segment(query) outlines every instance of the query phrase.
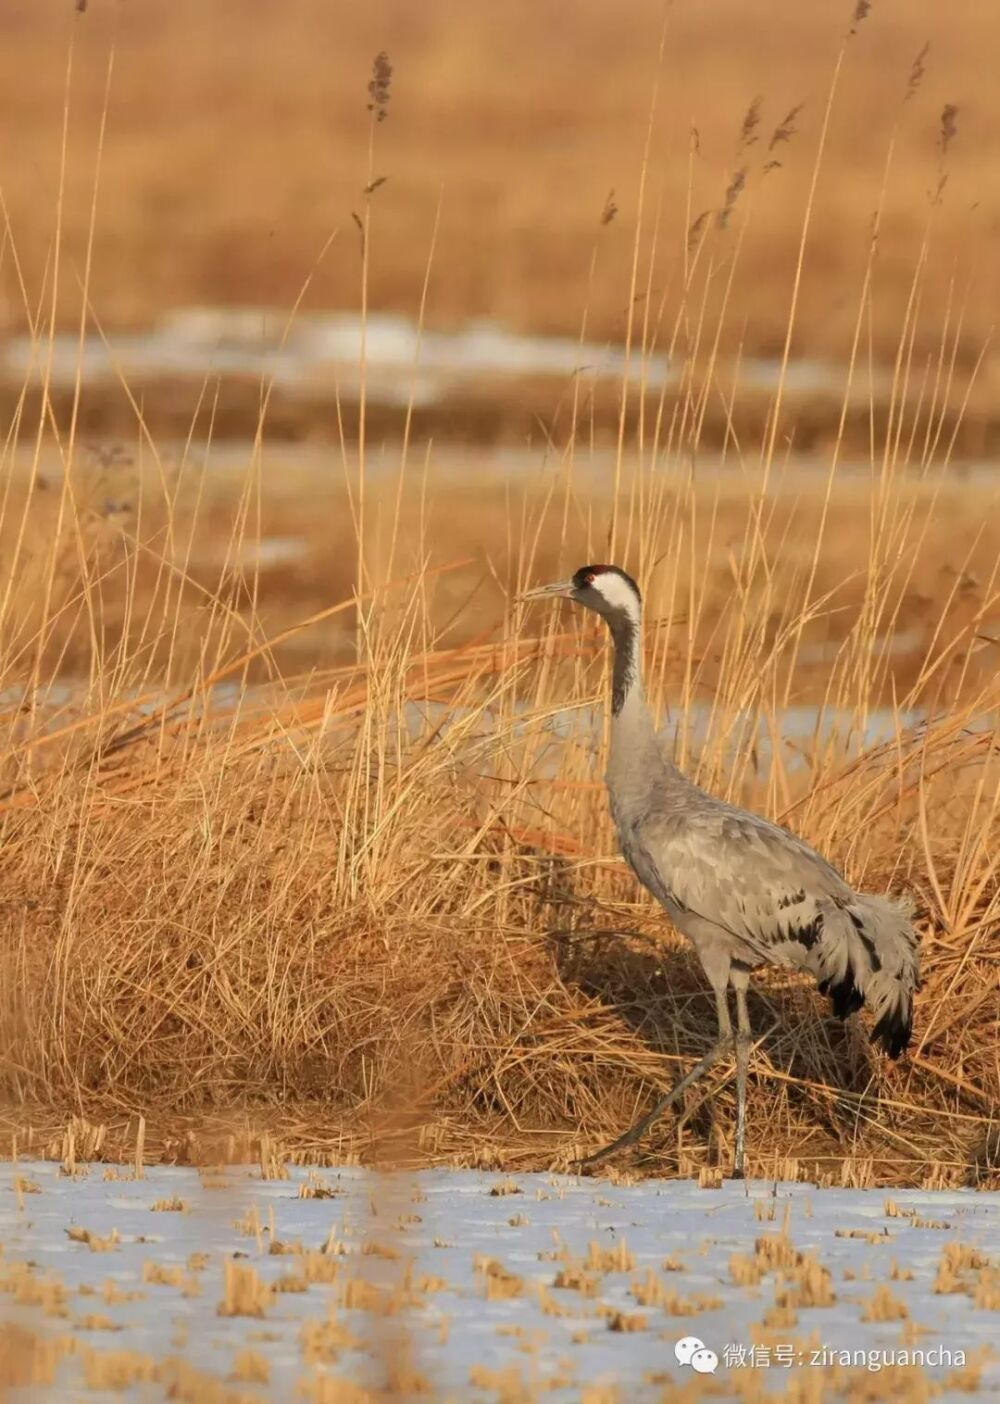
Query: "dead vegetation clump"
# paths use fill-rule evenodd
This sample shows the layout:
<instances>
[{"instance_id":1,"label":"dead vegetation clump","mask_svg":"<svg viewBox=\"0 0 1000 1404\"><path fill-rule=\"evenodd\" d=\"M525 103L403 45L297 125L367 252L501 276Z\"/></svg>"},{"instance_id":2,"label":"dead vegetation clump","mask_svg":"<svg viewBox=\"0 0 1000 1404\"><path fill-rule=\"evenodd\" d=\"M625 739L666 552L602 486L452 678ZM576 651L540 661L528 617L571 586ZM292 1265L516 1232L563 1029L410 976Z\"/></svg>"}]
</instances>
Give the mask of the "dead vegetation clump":
<instances>
[{"instance_id":1,"label":"dead vegetation clump","mask_svg":"<svg viewBox=\"0 0 1000 1404\"><path fill-rule=\"evenodd\" d=\"M502 1263L495 1259L478 1254L475 1263L476 1272L482 1277L485 1285L485 1295L488 1300L505 1300L522 1296L526 1285L524 1279L508 1270Z\"/></svg>"},{"instance_id":2,"label":"dead vegetation clump","mask_svg":"<svg viewBox=\"0 0 1000 1404\"><path fill-rule=\"evenodd\" d=\"M226 1259L224 1266L224 1286L223 1297L216 1308L219 1316L236 1316L263 1317L271 1304L272 1289L262 1281L257 1272L252 1266Z\"/></svg>"},{"instance_id":3,"label":"dead vegetation clump","mask_svg":"<svg viewBox=\"0 0 1000 1404\"><path fill-rule=\"evenodd\" d=\"M601 1289L602 1280L600 1276L586 1271L579 1265L566 1265L558 1271L552 1283L552 1287L579 1292L585 1296L596 1297Z\"/></svg>"},{"instance_id":4,"label":"dead vegetation clump","mask_svg":"<svg viewBox=\"0 0 1000 1404\"><path fill-rule=\"evenodd\" d=\"M612 1311L608 1318L607 1326L610 1331L625 1333L647 1330L648 1326L648 1319L640 1313L624 1313L620 1311Z\"/></svg>"},{"instance_id":5,"label":"dead vegetation clump","mask_svg":"<svg viewBox=\"0 0 1000 1404\"><path fill-rule=\"evenodd\" d=\"M421 1154L478 1161L487 1146L513 1164L537 1165L544 1130L551 1155L565 1138L598 1145L629 1123L634 1106L704 1053L708 995L695 959L622 870L590 751L523 719L515 694L546 679L540 718L574 697L602 705L601 651L550 616L538 637L522 633L508 643L400 652L424 615L410 604L374 657L306 697L282 691L205 711L195 697L144 716L129 701L59 717L39 708L34 731L14 742L7 763L2 887L20 911L0 963L6 997L0 1044L8 1097L54 1107L79 1091L96 1118L111 1096L178 1113L255 1104L263 1116L276 1095L309 1107L352 1149L351 1130L381 1106L404 1065L415 1088L410 1121L438 1128ZM815 1173L855 1183L922 1179L943 1154L987 1184L993 1163L984 1152L994 1071L975 1026L989 1011L994 812L992 733L971 726L969 709L912 726L857 760L818 746L803 771L783 761L763 787L751 768L756 741L727 757L726 696L755 647L738 621L707 746L687 762L712 786L776 812L844 864L857 883L914 887L924 903L925 993L918 1003L916 1057L895 1067L881 1064L855 1028L831 1022L816 991L780 970L755 976L756 1017L778 1008L779 1027L754 1064L751 1147L782 1154L810 1142ZM869 1153L848 1165L828 1128L863 1105L869 1068L922 1160L905 1163L871 1116L860 1133ZM688 1161L708 1161L704 1111L689 1125ZM715 1098L713 1117L732 1117L732 1089ZM941 907L948 864L963 885ZM74 937L64 961L52 961L68 921ZM412 736L397 728L400 707L415 710ZM650 663L669 658L653 630ZM513 1118L532 1133L519 1142ZM847 836L866 832L864 851Z\"/></svg>"},{"instance_id":6,"label":"dead vegetation clump","mask_svg":"<svg viewBox=\"0 0 1000 1404\"><path fill-rule=\"evenodd\" d=\"M842 463L843 425L806 469L784 460L783 371L752 434L735 435L729 398L724 458L703 473L701 427L722 383L715 353L731 309L709 302L688 346L691 307L683 299L657 329L628 324L636 358L659 336L682 373L651 420L621 396L617 447L597 445L576 392L548 442L552 476L518 485L412 474L410 438L393 457L393 494L366 467L362 416L347 485L326 472L263 473L266 403L245 465L216 476L159 447L130 397L142 455L86 446L47 400L32 434L17 416L0 460L0 912L0 1096L23 1121L54 1120L65 1171L107 1151L111 1108L157 1108L159 1145L184 1148L171 1118L255 1114L261 1177L280 1178L286 1156L319 1144L329 1158L473 1164L506 1170L560 1163L613 1138L656 1093L705 1054L712 1000L694 954L622 866L601 782L609 659L600 621L515 605L519 587L604 556L629 565L645 585L647 688L678 762L703 785L785 823L829 855L859 887L914 893L925 952L911 1059L887 1066L865 1041L864 1016L840 1026L808 980L779 969L755 974L750 997L755 1027L777 1026L755 1055L750 1088L750 1172L782 1165L826 1183L993 1181L1000 1163L991 1119L1000 1089L990 1054L998 908L1000 591L989 490L954 475L943 413L959 316L944 319L926 378L901 349L886 423L848 376L842 410L863 414L867 458L860 473ZM716 1182L735 1116L732 1066L723 1061L634 1161ZM755 104L739 126L739 159L726 167L727 223L739 220L764 117ZM277 528L304 546L294 565L271 570L260 550ZM858 341L870 321L869 266L852 313ZM373 113L386 111L388 62L374 74ZM784 154L798 114L790 111L771 140ZM140 1116L133 1161L140 1179L148 1148ZM914 348L916 310L899 326L900 348Z\"/></svg>"},{"instance_id":7,"label":"dead vegetation clump","mask_svg":"<svg viewBox=\"0 0 1000 1404\"><path fill-rule=\"evenodd\" d=\"M613 1248L605 1248L594 1239L589 1243L585 1263L587 1268L597 1273L621 1273L633 1271L636 1265L634 1256L630 1250L626 1238L619 1238Z\"/></svg>"},{"instance_id":8,"label":"dead vegetation clump","mask_svg":"<svg viewBox=\"0 0 1000 1404\"><path fill-rule=\"evenodd\" d=\"M102 1235L96 1234L82 1226L72 1225L65 1230L70 1241L86 1244L92 1252L111 1252L116 1250L120 1243L120 1236L116 1229L112 1228L110 1234Z\"/></svg>"},{"instance_id":9,"label":"dead vegetation clump","mask_svg":"<svg viewBox=\"0 0 1000 1404\"><path fill-rule=\"evenodd\" d=\"M970 1297L977 1308L989 1310L1000 1310L1000 1269L992 1259L971 1245L952 1240L943 1246L934 1282L934 1292L940 1294L964 1294Z\"/></svg>"},{"instance_id":10,"label":"dead vegetation clump","mask_svg":"<svg viewBox=\"0 0 1000 1404\"><path fill-rule=\"evenodd\" d=\"M904 1301L894 1296L887 1284L881 1284L867 1301L862 1316L863 1320L873 1322L886 1322L908 1319L910 1309Z\"/></svg>"}]
</instances>

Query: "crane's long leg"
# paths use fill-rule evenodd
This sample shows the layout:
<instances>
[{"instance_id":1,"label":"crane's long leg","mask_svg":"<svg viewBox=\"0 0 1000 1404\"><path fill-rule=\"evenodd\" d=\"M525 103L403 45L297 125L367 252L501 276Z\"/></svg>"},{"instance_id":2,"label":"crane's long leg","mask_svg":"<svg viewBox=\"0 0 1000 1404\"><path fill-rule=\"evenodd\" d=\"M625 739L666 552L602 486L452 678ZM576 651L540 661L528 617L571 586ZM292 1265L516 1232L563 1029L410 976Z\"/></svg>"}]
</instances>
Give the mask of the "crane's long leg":
<instances>
[{"instance_id":1,"label":"crane's long leg","mask_svg":"<svg viewBox=\"0 0 1000 1404\"><path fill-rule=\"evenodd\" d=\"M734 1167L734 1178L740 1179L744 1177L745 1163L746 1099L748 1066L751 1040L751 1029L747 1005L747 984L735 983L737 1015L736 1061L738 1107Z\"/></svg>"},{"instance_id":2,"label":"crane's long leg","mask_svg":"<svg viewBox=\"0 0 1000 1404\"><path fill-rule=\"evenodd\" d=\"M733 1044L733 1032L728 1008L726 988L715 990L719 1028L719 1040L700 1062L678 1081L668 1094L661 1098L647 1114L613 1142L578 1162L581 1167L595 1164L619 1150L635 1144L660 1115L678 1100L688 1088L704 1076L720 1057L731 1049Z\"/></svg>"}]
</instances>

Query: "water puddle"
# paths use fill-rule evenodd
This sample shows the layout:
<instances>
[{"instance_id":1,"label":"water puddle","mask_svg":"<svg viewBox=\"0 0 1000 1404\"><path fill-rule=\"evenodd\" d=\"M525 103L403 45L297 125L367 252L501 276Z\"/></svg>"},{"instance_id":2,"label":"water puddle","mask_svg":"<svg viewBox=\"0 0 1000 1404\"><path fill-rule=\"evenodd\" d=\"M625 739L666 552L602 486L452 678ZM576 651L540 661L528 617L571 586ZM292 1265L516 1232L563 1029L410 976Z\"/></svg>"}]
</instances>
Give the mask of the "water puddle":
<instances>
[{"instance_id":1,"label":"water puddle","mask_svg":"<svg viewBox=\"0 0 1000 1404\"><path fill-rule=\"evenodd\" d=\"M566 378L577 375L593 380L623 381L656 392L678 382L680 373L662 353L631 354L621 345L588 343L572 338L521 334L491 320L474 320L454 330L423 329L402 313L372 313L364 325L359 315L349 311L305 312L290 322L287 315L270 308L205 306L173 309L148 330L86 336L81 346L76 334L57 335L50 346L22 335L9 338L0 349L0 377L17 384L38 379L49 369L54 386L73 386L79 369L85 383L95 385L123 378L143 381L237 377L265 380L286 391L358 397L362 386L361 365L365 361L365 391L371 404L429 406L478 383L531 378ZM817 359L800 359L785 369L785 384L790 391L841 393L846 381L845 367ZM783 374L780 359L761 357L741 360L737 377L748 390L775 390Z\"/></svg>"},{"instance_id":2,"label":"water puddle","mask_svg":"<svg viewBox=\"0 0 1000 1404\"><path fill-rule=\"evenodd\" d=\"M815 752L836 749L845 759L855 757L929 721L928 713L922 709L908 709L897 713L888 708L876 708L864 715L852 710L802 705L787 707L772 717L756 712L727 712L707 704L698 704L684 711L671 707L661 719L659 733L667 754L676 755L682 750L697 755L725 735L725 755L734 762L752 750L758 771L767 771L780 751L781 767L790 772L809 768ZM582 746L592 754L596 766L606 717L604 706L583 706L560 711L541 720L530 715L507 730L508 741L522 740L541 729L551 738L534 766L535 775L554 775L562 768L565 745ZM442 704L412 702L406 705L405 729L414 742L430 731L443 738L469 715ZM487 708L477 715L476 735L485 738L504 731L504 718ZM984 716L971 729L986 729L993 724ZM488 756L482 769L488 770Z\"/></svg>"},{"instance_id":3,"label":"water puddle","mask_svg":"<svg viewBox=\"0 0 1000 1404\"><path fill-rule=\"evenodd\" d=\"M272 382L281 389L359 394L364 359L367 397L374 403L402 406L433 404L454 391L484 378L565 377L579 374L592 379L623 379L655 389L668 383L668 364L665 356L630 357L622 346L591 344L568 338L523 335L486 320L473 321L454 331L422 330L407 316L385 313L370 314L366 325L352 312L302 313L293 321L271 309L195 307L170 311L150 331L86 337L81 348L76 335L60 335L41 347L26 336L10 338L0 351L0 374L14 381L40 376L50 361L55 385L72 385L80 365L85 382L95 383L117 379L248 377Z\"/></svg>"}]
</instances>

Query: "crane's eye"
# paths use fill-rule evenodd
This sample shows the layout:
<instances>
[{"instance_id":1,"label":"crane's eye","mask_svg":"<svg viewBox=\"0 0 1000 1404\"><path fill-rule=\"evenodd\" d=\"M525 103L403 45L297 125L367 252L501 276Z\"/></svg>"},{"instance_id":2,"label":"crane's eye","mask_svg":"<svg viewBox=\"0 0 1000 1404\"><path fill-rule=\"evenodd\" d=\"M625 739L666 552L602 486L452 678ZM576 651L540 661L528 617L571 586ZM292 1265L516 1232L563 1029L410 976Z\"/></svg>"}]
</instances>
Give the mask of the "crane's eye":
<instances>
[{"instance_id":1,"label":"crane's eye","mask_svg":"<svg viewBox=\"0 0 1000 1404\"><path fill-rule=\"evenodd\" d=\"M585 575L584 580L586 585L592 585L595 579L594 573L589 572Z\"/></svg>"}]
</instances>

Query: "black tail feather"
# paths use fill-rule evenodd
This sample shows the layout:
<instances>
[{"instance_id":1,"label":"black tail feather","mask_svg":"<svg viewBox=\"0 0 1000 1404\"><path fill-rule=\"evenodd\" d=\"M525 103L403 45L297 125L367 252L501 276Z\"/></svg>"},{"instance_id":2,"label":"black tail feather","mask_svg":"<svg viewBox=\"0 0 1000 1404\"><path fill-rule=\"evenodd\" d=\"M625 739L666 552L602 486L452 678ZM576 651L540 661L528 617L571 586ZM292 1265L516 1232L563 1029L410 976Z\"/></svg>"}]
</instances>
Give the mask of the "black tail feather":
<instances>
[{"instance_id":1,"label":"black tail feather","mask_svg":"<svg viewBox=\"0 0 1000 1404\"><path fill-rule=\"evenodd\" d=\"M834 1015L843 1021L866 1005L873 1023L871 1039L882 1046L889 1057L897 1060L910 1044L913 1013L913 995L919 980L919 944L908 901L867 894L853 894L848 902L836 902L824 911L824 930L813 965L821 992L830 998Z\"/></svg>"},{"instance_id":2,"label":"black tail feather","mask_svg":"<svg viewBox=\"0 0 1000 1404\"><path fill-rule=\"evenodd\" d=\"M893 1059L898 1059L910 1044L912 1028L912 1014L909 1007L900 1002L891 1004L885 1011L874 1026L870 1035L872 1042L880 1041L886 1053ZM821 994L829 996L834 1016L843 1021L865 1005L864 995L855 983L853 971L849 966L843 978L836 982L829 980L821 982L818 987Z\"/></svg>"},{"instance_id":3,"label":"black tail feather","mask_svg":"<svg viewBox=\"0 0 1000 1404\"><path fill-rule=\"evenodd\" d=\"M843 1020L864 1006L864 995L855 983L853 971L849 966L843 979L836 982L829 980L821 982L819 986L820 993L830 996L834 1016Z\"/></svg>"},{"instance_id":4,"label":"black tail feather","mask_svg":"<svg viewBox=\"0 0 1000 1404\"><path fill-rule=\"evenodd\" d=\"M871 1040L874 1042L880 1038L884 1049L890 1058L897 1060L910 1044L912 1028L912 1017L898 1006L890 1006L871 1030Z\"/></svg>"}]
</instances>

